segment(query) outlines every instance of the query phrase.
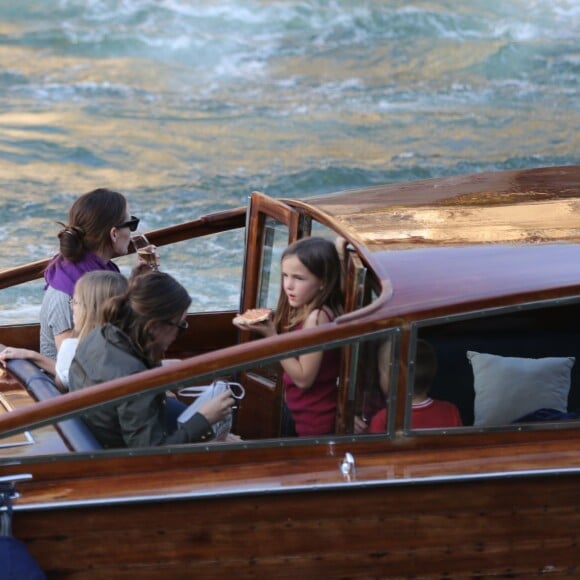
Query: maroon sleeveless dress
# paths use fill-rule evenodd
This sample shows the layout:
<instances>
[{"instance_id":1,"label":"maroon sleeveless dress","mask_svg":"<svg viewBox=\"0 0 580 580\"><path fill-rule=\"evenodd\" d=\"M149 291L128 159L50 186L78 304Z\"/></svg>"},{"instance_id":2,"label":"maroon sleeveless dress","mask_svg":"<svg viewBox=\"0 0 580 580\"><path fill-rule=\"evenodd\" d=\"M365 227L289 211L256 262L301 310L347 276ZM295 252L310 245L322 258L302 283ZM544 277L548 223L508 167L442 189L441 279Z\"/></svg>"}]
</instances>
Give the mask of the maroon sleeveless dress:
<instances>
[{"instance_id":1,"label":"maroon sleeveless dress","mask_svg":"<svg viewBox=\"0 0 580 580\"><path fill-rule=\"evenodd\" d=\"M288 373L284 372L283 377L286 403L294 421L297 436L315 436L335 433L336 412L338 391L336 386L339 373L340 357L340 349L324 350L319 371L312 385L307 389L301 389L294 384ZM327 308L323 308L331 320L334 318L331 311ZM299 325L293 330L299 330L303 325Z\"/></svg>"}]
</instances>

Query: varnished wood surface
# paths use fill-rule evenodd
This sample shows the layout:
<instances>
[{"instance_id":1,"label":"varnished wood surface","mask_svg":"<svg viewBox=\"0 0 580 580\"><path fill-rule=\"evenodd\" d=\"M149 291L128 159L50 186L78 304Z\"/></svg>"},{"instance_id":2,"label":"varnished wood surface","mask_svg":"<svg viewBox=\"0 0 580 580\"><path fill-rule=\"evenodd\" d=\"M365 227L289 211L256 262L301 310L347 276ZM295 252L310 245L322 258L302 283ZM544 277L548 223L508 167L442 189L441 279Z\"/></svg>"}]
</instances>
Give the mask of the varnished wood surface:
<instances>
[{"instance_id":1,"label":"varnished wood surface","mask_svg":"<svg viewBox=\"0 0 580 580\"><path fill-rule=\"evenodd\" d=\"M221 311L219 312L208 312L189 314L187 318L189 327L186 331L180 333L166 354L167 358L185 358L217 350L237 344L238 340L238 329L231 323L237 312L233 311Z\"/></svg>"},{"instance_id":2,"label":"varnished wood surface","mask_svg":"<svg viewBox=\"0 0 580 580\"><path fill-rule=\"evenodd\" d=\"M511 245L490 245L474 247L419 249L407 252L382 252L377 259L382 265L383 275L387 277L393 290L393 295L386 305L385 311L389 316L408 315L413 318L426 317L438 310L446 307L460 312L462 304L471 306L473 310L491 306L525 302L524 295L536 300L542 297L580 294L580 243L515 246Z\"/></svg>"},{"instance_id":3,"label":"varnished wood surface","mask_svg":"<svg viewBox=\"0 0 580 580\"><path fill-rule=\"evenodd\" d=\"M303 459L294 454L292 459L265 453L223 453L220 461L206 466L202 457L184 454L164 462L148 453L131 460L131 468L124 471L115 469L115 462L107 458L99 459L99 452L87 457L78 456L65 458L60 475L55 467L50 468L51 459L40 460L25 467L35 476L33 481L19 484L22 495L18 502L20 508L35 506L44 510L81 503L117 503L127 501L148 502L171 498L245 495L249 493L272 494L284 492L306 492L311 488L393 486L426 483L433 480L450 483L466 479L493 479L509 476L574 472L580 479L580 459L574 445L565 443L562 439L536 443L526 443L453 449L434 455L432 450L413 449L390 453L366 452L358 446L350 447L357 467L352 475L346 476L340 471L346 445L323 446L324 453L303 452ZM10 467L0 466L0 475L9 475ZM93 470L95 478L83 477L87 469ZM163 463L166 469L157 469Z\"/></svg>"},{"instance_id":4,"label":"varnished wood surface","mask_svg":"<svg viewBox=\"0 0 580 580\"><path fill-rule=\"evenodd\" d=\"M294 496L258 496L215 501L165 503L149 508L135 506L43 513L18 514L14 530L19 537L28 537L30 549L51 578L225 578L451 578L496 576L528 578L545 574L576 575L580 558L574 547L578 540L577 481L571 478L529 480L523 490L518 479L495 482L465 482L449 488L435 484L414 488L367 489L364 503L348 489ZM110 525L118 518L124 522L123 530ZM457 504L448 505L450 490ZM552 525L546 530L546 517Z\"/></svg>"},{"instance_id":5,"label":"varnished wood surface","mask_svg":"<svg viewBox=\"0 0 580 580\"><path fill-rule=\"evenodd\" d=\"M18 348L26 348L38 351L39 349L39 324L33 324L24 324L4 326L0 326L0 343L3 345L9 345Z\"/></svg>"},{"instance_id":6,"label":"varnished wood surface","mask_svg":"<svg viewBox=\"0 0 580 580\"><path fill-rule=\"evenodd\" d=\"M564 166L440 178L368 188L309 199L306 201L321 211L331 220L344 228L345 235L364 247L374 251L387 248L391 250L421 246L502 243L533 243L553 241L579 241L580 235L576 205L580 190L580 166Z\"/></svg>"},{"instance_id":7,"label":"varnished wood surface","mask_svg":"<svg viewBox=\"0 0 580 580\"><path fill-rule=\"evenodd\" d=\"M133 574L140 578L168 577L237 578L350 578L479 577L486 573L525 578L546 573L575 574L580 564L580 556L575 548L580 528L580 515L577 509L579 473L547 474L447 481L426 479L413 485L370 485L361 490L354 481L330 488L315 485L325 477L339 482L336 457L294 466L290 463L271 470L272 481L292 483L294 470L312 473L310 485L301 492L274 485L273 493L265 493L250 480L251 465L241 466L236 473L212 469L214 475L205 482L196 470L147 476L151 494L157 495L157 501L56 509L28 510L16 508L13 533L24 540L50 578L126 578ZM360 458L358 474L373 471L384 476L399 469L397 458ZM220 477L227 479L236 477L247 485L247 494L221 497ZM104 488L136 485L123 477L93 480L91 493L99 495ZM170 502L158 489L180 478L174 489L186 494L193 488L201 493ZM490 469L499 466L492 450L481 450L481 460L490 460ZM79 483L71 481L59 489L82 490L89 480ZM38 498L50 499L50 485L36 491ZM462 470L475 462L459 458L454 470ZM21 484L25 496L32 495L31 484ZM554 458L554 463L571 460L577 466L577 458ZM504 469L514 454L504 457ZM441 473L433 461L432 473ZM291 472L281 479L279 470ZM513 451L525 454L525 447ZM547 446L546 453L558 451Z\"/></svg>"}]
</instances>

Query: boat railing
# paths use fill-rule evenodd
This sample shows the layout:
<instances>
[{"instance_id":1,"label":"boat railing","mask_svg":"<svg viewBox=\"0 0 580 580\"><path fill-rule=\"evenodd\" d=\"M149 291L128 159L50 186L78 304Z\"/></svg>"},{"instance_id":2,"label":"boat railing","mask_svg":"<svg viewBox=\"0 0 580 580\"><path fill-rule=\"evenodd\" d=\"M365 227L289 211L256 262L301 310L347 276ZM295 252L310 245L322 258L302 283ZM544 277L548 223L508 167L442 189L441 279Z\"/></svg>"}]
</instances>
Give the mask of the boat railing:
<instances>
[{"instance_id":1,"label":"boat railing","mask_svg":"<svg viewBox=\"0 0 580 580\"><path fill-rule=\"evenodd\" d=\"M162 246L229 230L245 227L245 221L246 207L231 209L198 218L194 220L173 226L147 232L148 241L157 246ZM46 268L50 262L49 258L17 266L0 271L0 289L15 286L41 278ZM128 253L135 252L131 246Z\"/></svg>"}]
</instances>

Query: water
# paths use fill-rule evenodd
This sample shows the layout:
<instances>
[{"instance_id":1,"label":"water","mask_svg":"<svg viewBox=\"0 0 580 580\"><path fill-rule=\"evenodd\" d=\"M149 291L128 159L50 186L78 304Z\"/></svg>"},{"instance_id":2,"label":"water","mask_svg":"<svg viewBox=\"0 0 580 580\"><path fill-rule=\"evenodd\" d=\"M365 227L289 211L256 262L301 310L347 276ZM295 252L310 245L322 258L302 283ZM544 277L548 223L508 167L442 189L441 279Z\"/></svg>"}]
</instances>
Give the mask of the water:
<instances>
[{"instance_id":1,"label":"water","mask_svg":"<svg viewBox=\"0 0 580 580\"><path fill-rule=\"evenodd\" d=\"M215 210L244 205L251 190L262 190L273 196L299 197L370 185L472 172L579 163L580 0L419 0L415 2L359 0L249 1L137 0L0 0L0 192L2 208L0 269L49 256L56 250L57 220L65 221L68 208L77 195L99 186L115 188L128 196L132 211L143 219L146 230L178 223ZM194 295L194 307L202 309L238 303L239 245L213 239L203 243L200 250L169 262ZM0 321L36 320L42 291L38 282L16 292L1 292ZM202 257L209 255L216 259L210 268Z\"/></svg>"}]
</instances>

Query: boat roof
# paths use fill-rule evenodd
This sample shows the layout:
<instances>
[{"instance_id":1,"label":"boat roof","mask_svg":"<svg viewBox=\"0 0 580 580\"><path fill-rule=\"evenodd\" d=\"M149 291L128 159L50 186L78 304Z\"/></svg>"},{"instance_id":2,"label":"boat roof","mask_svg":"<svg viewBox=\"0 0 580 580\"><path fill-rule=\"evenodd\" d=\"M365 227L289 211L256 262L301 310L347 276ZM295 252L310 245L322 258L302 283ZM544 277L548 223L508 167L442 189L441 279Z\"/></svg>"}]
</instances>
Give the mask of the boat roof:
<instances>
[{"instance_id":1,"label":"boat roof","mask_svg":"<svg viewBox=\"0 0 580 580\"><path fill-rule=\"evenodd\" d=\"M566 166L442 178L367 188L308 199L308 205L326 221L333 224L359 251L390 294L388 305L390 315L413 311L419 312L449 305L475 301L491 302L510 296L541 291L561 292L563 288L569 288L569 294L580 290L580 166Z\"/></svg>"},{"instance_id":2,"label":"boat roof","mask_svg":"<svg viewBox=\"0 0 580 580\"><path fill-rule=\"evenodd\" d=\"M308 204L322 212L340 226L348 238L373 252L423 247L501 243L542 243L580 240L580 221L578 217L580 206L580 166L559 167L488 173L415 181L341 192L307 199Z\"/></svg>"}]
</instances>

